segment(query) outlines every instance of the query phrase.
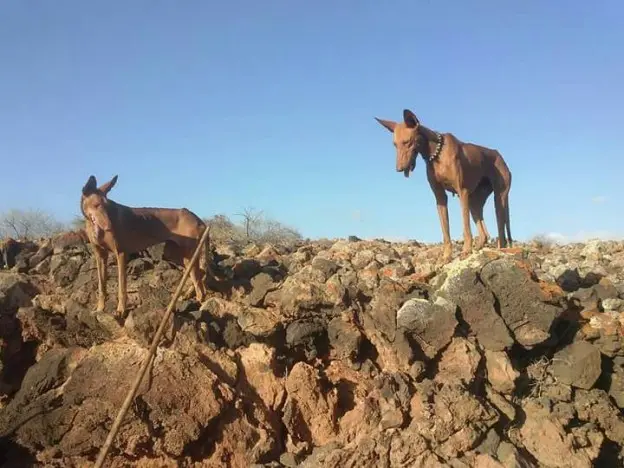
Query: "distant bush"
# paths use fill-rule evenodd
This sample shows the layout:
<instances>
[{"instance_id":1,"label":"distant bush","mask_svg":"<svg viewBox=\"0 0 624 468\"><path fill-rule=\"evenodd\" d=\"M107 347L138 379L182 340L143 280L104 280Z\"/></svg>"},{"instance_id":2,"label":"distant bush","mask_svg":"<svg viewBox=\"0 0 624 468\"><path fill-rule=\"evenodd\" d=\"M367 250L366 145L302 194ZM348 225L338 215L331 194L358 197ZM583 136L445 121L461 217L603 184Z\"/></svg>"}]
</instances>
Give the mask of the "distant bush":
<instances>
[{"instance_id":1,"label":"distant bush","mask_svg":"<svg viewBox=\"0 0 624 468\"><path fill-rule=\"evenodd\" d=\"M35 210L31 209L27 210L12 209L0 216L0 236L5 237L12 237L16 239L31 240L43 237L48 237L63 231L66 227L63 223L58 221L51 215L41 210Z\"/></svg>"},{"instance_id":2,"label":"distant bush","mask_svg":"<svg viewBox=\"0 0 624 468\"><path fill-rule=\"evenodd\" d=\"M543 250L550 250L557 242L553 238L548 236L544 234L538 234L532 238L530 242L538 249Z\"/></svg>"},{"instance_id":3,"label":"distant bush","mask_svg":"<svg viewBox=\"0 0 624 468\"><path fill-rule=\"evenodd\" d=\"M301 241L303 238L299 231L276 220L266 217L263 213L252 208L248 208L236 215L242 218L240 223L234 223L228 216L221 214L215 216L204 220L211 225L211 238L217 242L252 243L262 244L267 243L277 245L289 244L295 242Z\"/></svg>"},{"instance_id":4,"label":"distant bush","mask_svg":"<svg viewBox=\"0 0 624 468\"><path fill-rule=\"evenodd\" d=\"M209 218L205 218L204 222L211 226L211 233L210 235L211 239L218 243L233 242L243 242L245 238L245 234L243 228L234 224L226 215L219 214Z\"/></svg>"},{"instance_id":5,"label":"distant bush","mask_svg":"<svg viewBox=\"0 0 624 468\"><path fill-rule=\"evenodd\" d=\"M203 220L211 225L211 236L217 243L232 242L240 244L256 243L261 244L268 243L276 245L282 245L302 241L302 236L297 230L278 221L267 217L262 212L251 208L248 208L238 215L242 220L238 223L233 222L227 215L219 214ZM68 230L78 230L85 228L85 220L82 215L77 215L68 223L63 223L59 221L50 214L40 210L24 210L14 209L0 215L0 237L12 237L18 239L31 240L43 237L49 237Z\"/></svg>"}]
</instances>

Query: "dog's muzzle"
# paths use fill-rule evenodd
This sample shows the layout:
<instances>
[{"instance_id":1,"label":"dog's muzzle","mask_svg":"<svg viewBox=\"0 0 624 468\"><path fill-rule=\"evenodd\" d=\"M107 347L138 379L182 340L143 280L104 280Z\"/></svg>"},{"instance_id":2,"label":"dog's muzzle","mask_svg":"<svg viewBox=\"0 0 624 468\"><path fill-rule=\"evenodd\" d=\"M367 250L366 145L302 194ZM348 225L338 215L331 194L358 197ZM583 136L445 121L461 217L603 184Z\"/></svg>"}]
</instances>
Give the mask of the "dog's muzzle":
<instances>
[{"instance_id":1,"label":"dog's muzzle","mask_svg":"<svg viewBox=\"0 0 624 468\"><path fill-rule=\"evenodd\" d=\"M406 168L402 170L397 168L397 172L403 172L405 177L409 179L410 173L414 171L416 163L416 156L412 156Z\"/></svg>"},{"instance_id":2,"label":"dog's muzzle","mask_svg":"<svg viewBox=\"0 0 624 468\"><path fill-rule=\"evenodd\" d=\"M99 225L94 214L89 217L93 226L95 237L99 239L101 236L106 230Z\"/></svg>"}]
</instances>

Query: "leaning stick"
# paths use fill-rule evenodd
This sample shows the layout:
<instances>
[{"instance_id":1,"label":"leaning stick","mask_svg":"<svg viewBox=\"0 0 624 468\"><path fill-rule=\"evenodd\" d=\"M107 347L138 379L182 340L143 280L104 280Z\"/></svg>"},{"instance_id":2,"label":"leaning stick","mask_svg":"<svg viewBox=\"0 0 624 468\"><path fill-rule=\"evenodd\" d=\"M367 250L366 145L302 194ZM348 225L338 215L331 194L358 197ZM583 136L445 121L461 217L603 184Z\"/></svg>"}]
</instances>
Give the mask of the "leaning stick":
<instances>
[{"instance_id":1,"label":"leaning stick","mask_svg":"<svg viewBox=\"0 0 624 468\"><path fill-rule=\"evenodd\" d=\"M193 256L186 268L183 275L162 319L151 344L148 355L143 364L136 378L121 407L106 439L100 451L94 466L96 468L101 468L111 446L113 441L130 406L141 382L155 354L160 339L166 324L172 313L175 304L181 292L193 266L197 262L202 245L205 243L210 230L207 226L197 246Z\"/></svg>"}]
</instances>

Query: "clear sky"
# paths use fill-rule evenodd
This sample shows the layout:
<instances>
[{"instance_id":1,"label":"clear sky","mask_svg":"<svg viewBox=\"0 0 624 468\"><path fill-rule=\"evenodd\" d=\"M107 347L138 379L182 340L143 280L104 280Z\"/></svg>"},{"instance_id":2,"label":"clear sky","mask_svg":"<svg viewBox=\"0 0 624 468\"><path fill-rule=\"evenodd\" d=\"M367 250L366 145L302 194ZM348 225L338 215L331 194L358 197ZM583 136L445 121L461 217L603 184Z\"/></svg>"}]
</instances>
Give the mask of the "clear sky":
<instances>
[{"instance_id":1,"label":"clear sky","mask_svg":"<svg viewBox=\"0 0 624 468\"><path fill-rule=\"evenodd\" d=\"M510 197L512 237L522 239L545 232L575 238L589 235L624 236L622 209L624 109L624 4L623 0L569 1L362 0L158 1L3 0L0 9L0 209L39 207L69 221L77 213L81 187L92 173L101 183L118 173L119 180L109 197L126 205L186 207L203 216L234 213L249 205L297 228L306 236L411 238L432 242L442 240L438 217L421 158L409 180L396 171L391 135L372 118L399 119L407 106L431 129L452 132L460 139L498 149L514 173ZM462 231L458 198L449 197L451 236L460 239ZM486 206L486 223L491 234L496 230L492 196Z\"/></svg>"}]
</instances>

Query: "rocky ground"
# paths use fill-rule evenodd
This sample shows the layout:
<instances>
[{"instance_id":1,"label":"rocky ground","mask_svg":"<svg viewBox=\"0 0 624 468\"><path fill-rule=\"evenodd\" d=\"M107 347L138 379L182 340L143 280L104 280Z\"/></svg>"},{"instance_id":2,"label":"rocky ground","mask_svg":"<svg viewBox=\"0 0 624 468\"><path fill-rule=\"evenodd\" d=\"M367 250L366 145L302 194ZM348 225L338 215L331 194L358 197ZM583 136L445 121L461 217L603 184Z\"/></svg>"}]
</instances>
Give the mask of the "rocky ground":
<instances>
[{"instance_id":1,"label":"rocky ground","mask_svg":"<svg viewBox=\"0 0 624 468\"><path fill-rule=\"evenodd\" d=\"M106 466L273 467L563 467L622 466L624 453L624 243L602 242L561 246L523 245L507 254L488 249L440 268L435 265L441 246L352 240L313 242L287 249L268 246L217 246L216 267L230 285L200 304L181 300L175 319L115 441ZM129 262L129 301L132 308L124 322L115 321L116 269L112 258L109 264L109 299L106 313L93 313L96 293L95 263L80 236L60 236L37 251L23 252L13 269L0 271L0 462L5 466L91 466L147 351L147 347L182 272L162 259L162 249L155 248Z\"/></svg>"}]
</instances>

